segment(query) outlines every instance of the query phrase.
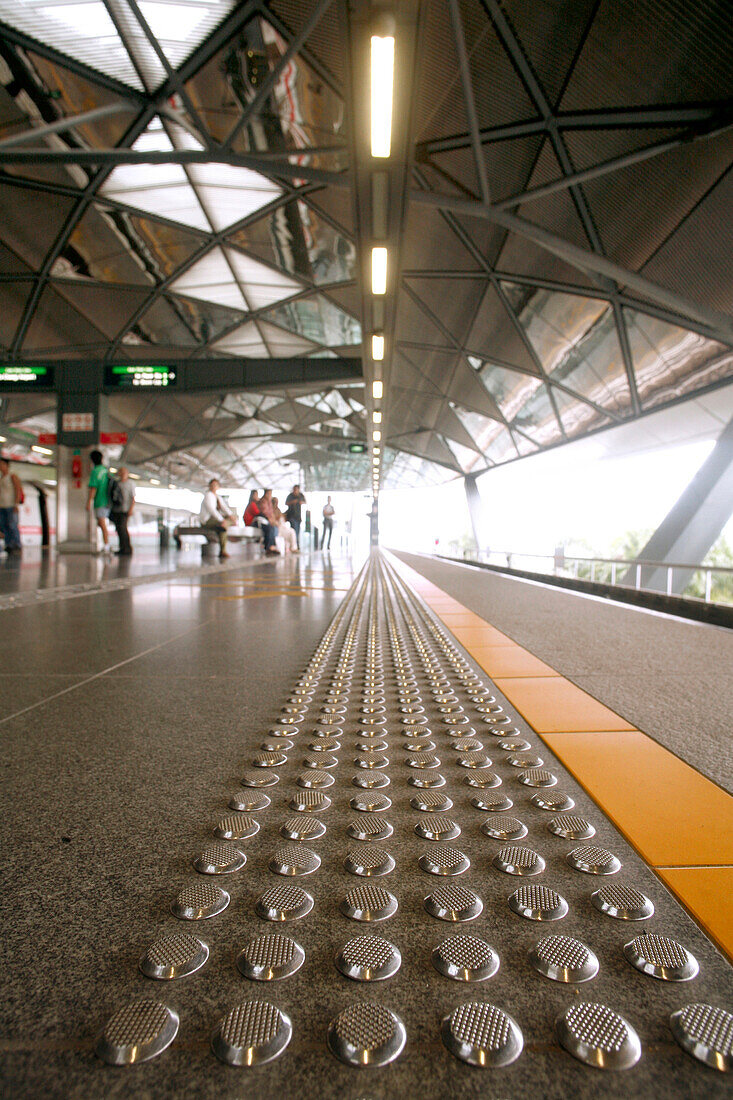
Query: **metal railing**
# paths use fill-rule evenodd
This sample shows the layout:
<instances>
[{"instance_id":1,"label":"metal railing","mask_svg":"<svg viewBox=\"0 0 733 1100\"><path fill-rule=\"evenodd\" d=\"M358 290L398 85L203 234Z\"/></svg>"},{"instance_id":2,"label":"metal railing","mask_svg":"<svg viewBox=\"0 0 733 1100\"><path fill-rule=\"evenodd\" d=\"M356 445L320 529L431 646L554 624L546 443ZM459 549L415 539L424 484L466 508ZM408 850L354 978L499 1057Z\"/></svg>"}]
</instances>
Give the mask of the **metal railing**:
<instances>
[{"instance_id":1,"label":"metal railing","mask_svg":"<svg viewBox=\"0 0 733 1100\"><path fill-rule=\"evenodd\" d=\"M675 577L678 581L681 573L688 575L681 594L691 598L697 598L709 603L733 604L733 567L705 563L701 564L577 556L560 553L545 555L513 551L494 551L479 553L466 551L463 555L464 559L513 568L645 591L660 591L660 587L651 588L647 582L651 571L664 570L666 577L665 595L675 595Z\"/></svg>"}]
</instances>

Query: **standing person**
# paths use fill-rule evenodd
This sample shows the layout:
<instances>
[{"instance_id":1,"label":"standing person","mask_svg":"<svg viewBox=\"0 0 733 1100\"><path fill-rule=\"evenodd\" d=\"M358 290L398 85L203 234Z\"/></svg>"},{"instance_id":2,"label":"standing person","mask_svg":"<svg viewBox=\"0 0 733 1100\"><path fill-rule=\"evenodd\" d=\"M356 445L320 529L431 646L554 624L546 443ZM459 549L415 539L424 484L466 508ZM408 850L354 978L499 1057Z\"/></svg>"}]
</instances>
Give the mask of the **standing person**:
<instances>
[{"instance_id":1,"label":"standing person","mask_svg":"<svg viewBox=\"0 0 733 1100\"><path fill-rule=\"evenodd\" d=\"M94 450L89 453L92 467L88 483L89 492L86 507L87 512L91 512L93 507L97 525L102 534L103 542L102 553L111 553L107 520L110 516L109 483L110 476L107 468L103 463L103 454L98 450Z\"/></svg>"},{"instance_id":2,"label":"standing person","mask_svg":"<svg viewBox=\"0 0 733 1100\"><path fill-rule=\"evenodd\" d=\"M334 520L335 509L331 502L331 496L327 496L327 504L323 508L323 529L322 548L330 549ZM328 533L328 542L327 547L325 544L326 533Z\"/></svg>"},{"instance_id":3,"label":"standing person","mask_svg":"<svg viewBox=\"0 0 733 1100\"><path fill-rule=\"evenodd\" d=\"M296 536L296 541L299 549L300 529L302 517L302 505L306 503L306 498L300 490L300 486L296 484L291 492L286 499L286 518L295 532Z\"/></svg>"},{"instance_id":4,"label":"standing person","mask_svg":"<svg viewBox=\"0 0 733 1100\"><path fill-rule=\"evenodd\" d=\"M3 456L0 460L0 532L4 538L5 550L9 555L20 553L22 549L18 523L19 505L23 503L24 497L22 486L19 478L14 474L10 472L10 461Z\"/></svg>"},{"instance_id":5,"label":"standing person","mask_svg":"<svg viewBox=\"0 0 733 1100\"><path fill-rule=\"evenodd\" d=\"M128 521L133 512L135 503L135 491L134 484L129 477L129 470L125 467L121 467L117 473L117 478L112 480L110 484L110 491L111 519L116 529L119 540L119 548L116 553L120 556L132 556L132 549L128 529Z\"/></svg>"},{"instance_id":6,"label":"standing person","mask_svg":"<svg viewBox=\"0 0 733 1100\"><path fill-rule=\"evenodd\" d=\"M209 528L216 532L220 548L219 558L225 559L230 557L226 549L227 541L227 522L231 516L231 512L227 505L217 494L221 483L215 478L209 482L207 491L204 495L199 520L202 527Z\"/></svg>"}]
</instances>

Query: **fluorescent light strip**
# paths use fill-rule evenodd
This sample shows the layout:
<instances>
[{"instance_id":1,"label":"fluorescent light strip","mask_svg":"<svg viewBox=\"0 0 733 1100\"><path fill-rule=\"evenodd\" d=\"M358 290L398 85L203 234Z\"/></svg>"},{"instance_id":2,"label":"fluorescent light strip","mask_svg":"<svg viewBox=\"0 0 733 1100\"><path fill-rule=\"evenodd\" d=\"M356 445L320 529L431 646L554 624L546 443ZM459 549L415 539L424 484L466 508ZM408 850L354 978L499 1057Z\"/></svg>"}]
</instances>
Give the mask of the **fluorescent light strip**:
<instances>
[{"instance_id":1,"label":"fluorescent light strip","mask_svg":"<svg viewBox=\"0 0 733 1100\"><path fill-rule=\"evenodd\" d=\"M372 384L372 395L374 399L381 399L383 396L383 382L380 380L374 380Z\"/></svg>"},{"instance_id":2,"label":"fluorescent light strip","mask_svg":"<svg viewBox=\"0 0 733 1100\"><path fill-rule=\"evenodd\" d=\"M387 248L382 246L372 247L372 292L376 295L384 295L386 292L387 280Z\"/></svg>"},{"instance_id":3,"label":"fluorescent light strip","mask_svg":"<svg viewBox=\"0 0 733 1100\"><path fill-rule=\"evenodd\" d=\"M380 424L382 420L382 412L378 410L374 410L372 414L373 424Z\"/></svg>"},{"instance_id":4,"label":"fluorescent light strip","mask_svg":"<svg viewBox=\"0 0 733 1100\"><path fill-rule=\"evenodd\" d=\"M383 335L373 334L372 337L372 358L376 361L382 361L384 358L384 353L385 341Z\"/></svg>"},{"instance_id":5,"label":"fluorescent light strip","mask_svg":"<svg viewBox=\"0 0 733 1100\"><path fill-rule=\"evenodd\" d=\"M385 37L371 36L371 152L373 157L383 158L390 157L393 102L394 67L394 55L395 41L394 37Z\"/></svg>"}]
</instances>

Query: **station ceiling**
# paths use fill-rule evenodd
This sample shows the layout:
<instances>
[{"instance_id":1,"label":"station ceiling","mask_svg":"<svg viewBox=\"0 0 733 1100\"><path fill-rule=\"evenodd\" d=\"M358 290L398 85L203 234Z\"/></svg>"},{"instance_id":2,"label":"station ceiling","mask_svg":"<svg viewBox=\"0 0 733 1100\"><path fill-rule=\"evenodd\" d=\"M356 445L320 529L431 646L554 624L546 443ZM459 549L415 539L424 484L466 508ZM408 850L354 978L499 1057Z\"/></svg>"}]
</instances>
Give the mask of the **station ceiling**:
<instances>
[{"instance_id":1,"label":"station ceiling","mask_svg":"<svg viewBox=\"0 0 733 1100\"><path fill-rule=\"evenodd\" d=\"M227 482L264 483L288 468L314 488L368 488L372 483L370 454L352 455L349 442L371 442L374 410L381 412L380 485L420 485L488 469L711 390L733 378L733 22L727 0L397 0L391 5L363 0L0 0L0 345L5 361L24 362L74 357L131 363L194 358L353 357L363 363L363 378L205 395L142 394L111 399L115 426L129 432L126 460L192 483L218 473ZM374 159L369 146L369 37L386 33L396 38L391 156ZM42 397L4 398L0 421L33 427L52 415ZM388 248L387 291L372 294L371 249ZM372 360L372 334L385 336L384 361ZM374 401L374 378L383 380L384 397Z\"/></svg>"}]
</instances>

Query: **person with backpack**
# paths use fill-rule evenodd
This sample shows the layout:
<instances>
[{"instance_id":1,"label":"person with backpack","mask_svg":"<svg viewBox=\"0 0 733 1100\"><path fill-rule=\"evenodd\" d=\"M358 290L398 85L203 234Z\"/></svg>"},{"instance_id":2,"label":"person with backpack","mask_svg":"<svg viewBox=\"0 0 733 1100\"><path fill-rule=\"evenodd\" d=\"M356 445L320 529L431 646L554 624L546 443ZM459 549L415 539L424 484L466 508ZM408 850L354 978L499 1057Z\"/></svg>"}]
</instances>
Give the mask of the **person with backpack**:
<instances>
[{"instance_id":1,"label":"person with backpack","mask_svg":"<svg viewBox=\"0 0 733 1100\"><path fill-rule=\"evenodd\" d=\"M15 474L10 472L10 462L6 457L0 457L0 532L5 542L5 550L9 555L21 553L22 549L18 523L19 506L24 502L24 492L19 478Z\"/></svg>"},{"instance_id":2,"label":"person with backpack","mask_svg":"<svg viewBox=\"0 0 733 1100\"><path fill-rule=\"evenodd\" d=\"M118 556L132 556L132 548L128 531L128 521L134 509L135 501L135 488L126 467L120 467L116 477L109 478L110 517L115 527L119 540Z\"/></svg>"},{"instance_id":3,"label":"person with backpack","mask_svg":"<svg viewBox=\"0 0 733 1100\"><path fill-rule=\"evenodd\" d=\"M89 491L86 506L86 511L91 512L93 508L97 525L102 533L103 543L102 553L106 554L111 552L107 522L110 515L109 490L110 472L103 463L103 454L97 449L90 452L90 459L92 467L88 484Z\"/></svg>"}]
</instances>

